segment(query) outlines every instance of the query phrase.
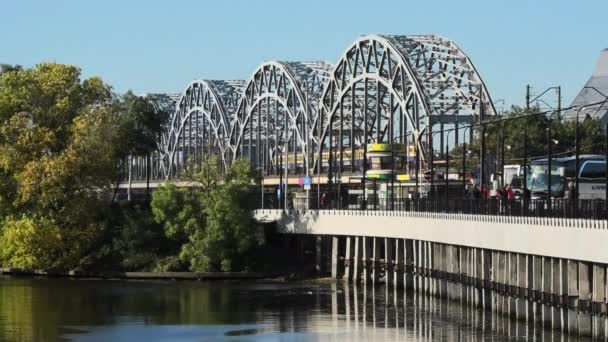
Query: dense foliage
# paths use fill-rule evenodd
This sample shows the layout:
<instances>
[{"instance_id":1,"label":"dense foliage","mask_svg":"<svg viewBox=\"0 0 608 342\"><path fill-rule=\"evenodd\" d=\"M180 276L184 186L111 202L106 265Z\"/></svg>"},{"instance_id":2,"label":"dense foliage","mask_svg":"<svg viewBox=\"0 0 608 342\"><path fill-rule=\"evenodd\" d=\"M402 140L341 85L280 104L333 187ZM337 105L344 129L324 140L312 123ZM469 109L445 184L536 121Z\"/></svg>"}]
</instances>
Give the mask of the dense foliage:
<instances>
[{"instance_id":1,"label":"dense foliage","mask_svg":"<svg viewBox=\"0 0 608 342\"><path fill-rule=\"evenodd\" d=\"M112 99L110 88L97 78L80 81L80 70L75 67L57 64L42 64L30 69L15 69L1 74L0 79L0 190L2 197L0 204L1 219L0 244L0 260L3 265L19 267L76 268L80 261L103 231L103 225L97 209L114 174L116 160L120 157L114 147L117 143L114 115L111 105Z\"/></svg>"},{"instance_id":2,"label":"dense foliage","mask_svg":"<svg viewBox=\"0 0 608 342\"><path fill-rule=\"evenodd\" d=\"M179 257L192 271L231 271L240 270L247 266L245 258L255 244L255 233L252 229L253 224L251 195L259 176L250 169L247 161L236 161L227 171L224 176L220 170L218 158L210 157L202 163L199 170L193 172L189 175L192 181L200 186L179 189L173 185L163 186L154 192L151 205L156 222L163 224L167 236L178 239L184 238L188 241L182 245Z\"/></svg>"},{"instance_id":3,"label":"dense foliage","mask_svg":"<svg viewBox=\"0 0 608 342\"><path fill-rule=\"evenodd\" d=\"M119 97L99 78L81 79L81 69L72 66L45 62L30 69L7 65L0 65L0 267L39 268L65 270L82 269L127 270L242 270L246 265L245 258L255 241L251 211L246 199L257 179L246 162L237 162L224 175L216 158L211 158L188 174L197 187L180 189L170 185L160 188L150 203L118 203L114 201L118 182L124 176L124 162L134 156L149 158L156 149L167 113L162 112L150 100L127 93Z\"/></svg>"},{"instance_id":4,"label":"dense foliage","mask_svg":"<svg viewBox=\"0 0 608 342\"><path fill-rule=\"evenodd\" d=\"M551 123L551 137L552 155L557 156L569 156L575 153L575 135L576 120L567 120L554 113L551 118L534 107L529 113L515 106L510 112L505 114L503 121L487 125L486 134L486 156L489 161L501 158L502 148L502 138L504 134L505 158L505 164L523 164L524 150L524 136L526 137L527 143L526 153L528 161L533 158L545 157L548 152L549 142L549 123ZM579 145L581 154L605 154L605 136L599 120L595 118L582 118L579 122ZM466 170L472 171L478 168L481 145L481 135L479 127L475 127L473 143L467 145ZM462 169L462 144L450 149L451 168Z\"/></svg>"}]
</instances>

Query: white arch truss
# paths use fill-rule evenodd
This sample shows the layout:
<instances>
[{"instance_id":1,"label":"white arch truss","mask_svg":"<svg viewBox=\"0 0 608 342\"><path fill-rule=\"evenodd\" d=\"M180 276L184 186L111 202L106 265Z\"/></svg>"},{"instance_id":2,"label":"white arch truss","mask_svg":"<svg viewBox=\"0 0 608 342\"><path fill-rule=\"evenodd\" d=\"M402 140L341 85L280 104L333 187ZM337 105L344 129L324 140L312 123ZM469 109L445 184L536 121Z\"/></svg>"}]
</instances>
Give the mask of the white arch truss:
<instances>
[{"instance_id":1,"label":"white arch truss","mask_svg":"<svg viewBox=\"0 0 608 342\"><path fill-rule=\"evenodd\" d=\"M444 38L430 35L420 36L393 36L371 35L361 37L346 49L336 66L323 94L318 121L314 123L319 141L315 166L323 155L322 151L328 149L336 156L339 169L349 169L354 172L358 169L355 150L371 142L385 143L396 142L417 145L421 152L425 151L421 135L437 123L473 123L479 116L479 110L483 107L487 116L496 114L488 92L481 78L467 56L452 42Z\"/></svg>"},{"instance_id":2,"label":"white arch truss","mask_svg":"<svg viewBox=\"0 0 608 342\"><path fill-rule=\"evenodd\" d=\"M220 156L225 167L229 162L226 157L227 143L229 136L230 111L235 109L240 97L243 81L225 81L195 80L189 84L176 104L175 111L169 121L162 144L164 155L164 172L165 178L174 177L191 163L196 164L203 160L205 155L216 154Z\"/></svg>"},{"instance_id":3,"label":"white arch truss","mask_svg":"<svg viewBox=\"0 0 608 342\"><path fill-rule=\"evenodd\" d=\"M292 62L270 61L259 66L252 75L244 87L244 92L234 116L230 139L234 158L242 157L250 160L253 165L268 172L277 172L277 159L281 150L285 158L291 158L293 169L308 173L310 156L316 141L310 129L312 122L316 121L318 104L324 84L328 79L331 65L324 62Z\"/></svg>"},{"instance_id":4,"label":"white arch truss","mask_svg":"<svg viewBox=\"0 0 608 342\"><path fill-rule=\"evenodd\" d=\"M326 163L328 149L339 162L339 170L357 171L362 159L355 152L370 142L398 142L418 147L423 156L430 141L428 132L437 124L467 124L479 120L482 107L486 116L496 114L486 86L468 56L452 41L435 35L402 35L398 36L371 35L358 38L344 52L335 67L325 62L295 62L273 61L262 63L252 74L248 81L193 81L184 91L167 125L166 132L161 139L161 173L166 178L175 177L189 162L198 163L208 154L219 154L225 167L238 158L249 159L252 165L268 174L277 173L279 158L287 158L283 165L296 174L309 175L322 159Z\"/></svg>"}]
</instances>

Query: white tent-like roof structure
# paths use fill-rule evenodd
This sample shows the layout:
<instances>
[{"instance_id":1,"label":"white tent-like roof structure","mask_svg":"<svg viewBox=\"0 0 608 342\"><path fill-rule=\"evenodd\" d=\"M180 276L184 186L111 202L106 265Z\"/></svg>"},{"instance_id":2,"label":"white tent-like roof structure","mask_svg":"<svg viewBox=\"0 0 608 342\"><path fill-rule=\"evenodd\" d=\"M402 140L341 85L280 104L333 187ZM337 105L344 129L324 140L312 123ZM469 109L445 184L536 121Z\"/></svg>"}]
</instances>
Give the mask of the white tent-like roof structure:
<instances>
[{"instance_id":1,"label":"white tent-like roof structure","mask_svg":"<svg viewBox=\"0 0 608 342\"><path fill-rule=\"evenodd\" d=\"M590 78L572 102L570 106L577 106L577 108L569 110L564 113L564 118L571 119L575 119L581 105L586 107L580 110L579 119L580 121L588 115L594 118L599 118L604 125L608 122L608 102L600 105L588 106L588 104L600 102L608 98L608 49L604 49L601 53L595 68Z\"/></svg>"}]
</instances>

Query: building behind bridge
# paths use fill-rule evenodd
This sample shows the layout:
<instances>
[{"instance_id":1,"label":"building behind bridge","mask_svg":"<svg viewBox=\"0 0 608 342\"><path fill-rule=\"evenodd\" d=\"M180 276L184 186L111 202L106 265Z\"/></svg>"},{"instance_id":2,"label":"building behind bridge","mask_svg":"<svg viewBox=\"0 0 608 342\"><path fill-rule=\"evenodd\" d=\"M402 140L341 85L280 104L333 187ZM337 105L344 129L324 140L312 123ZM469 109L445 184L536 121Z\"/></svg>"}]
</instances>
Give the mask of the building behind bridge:
<instances>
[{"instance_id":1,"label":"building behind bridge","mask_svg":"<svg viewBox=\"0 0 608 342\"><path fill-rule=\"evenodd\" d=\"M576 106L576 108L569 110L564 113L564 118L571 119L575 119L578 113L579 118L584 118L588 115L592 118L598 118L601 122L603 128L608 122L608 103L604 103L599 105L587 106L585 105L600 102L608 98L608 48L602 51L592 75L571 103L570 107ZM580 106L586 106L579 113Z\"/></svg>"}]
</instances>

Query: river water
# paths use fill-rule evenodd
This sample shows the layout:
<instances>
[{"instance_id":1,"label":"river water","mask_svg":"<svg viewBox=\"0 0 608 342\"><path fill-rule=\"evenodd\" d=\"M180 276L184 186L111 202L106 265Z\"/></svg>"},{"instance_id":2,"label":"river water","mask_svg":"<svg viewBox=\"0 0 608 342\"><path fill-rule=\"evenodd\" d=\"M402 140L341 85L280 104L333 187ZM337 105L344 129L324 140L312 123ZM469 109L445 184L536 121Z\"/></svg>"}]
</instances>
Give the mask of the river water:
<instances>
[{"instance_id":1,"label":"river water","mask_svg":"<svg viewBox=\"0 0 608 342\"><path fill-rule=\"evenodd\" d=\"M0 341L246 341L530 341L561 341L566 339L557 332L506 318L471 306L384 287L352 287L333 284L308 284L249 282L210 282L126 281L18 278L0 277Z\"/></svg>"}]
</instances>

